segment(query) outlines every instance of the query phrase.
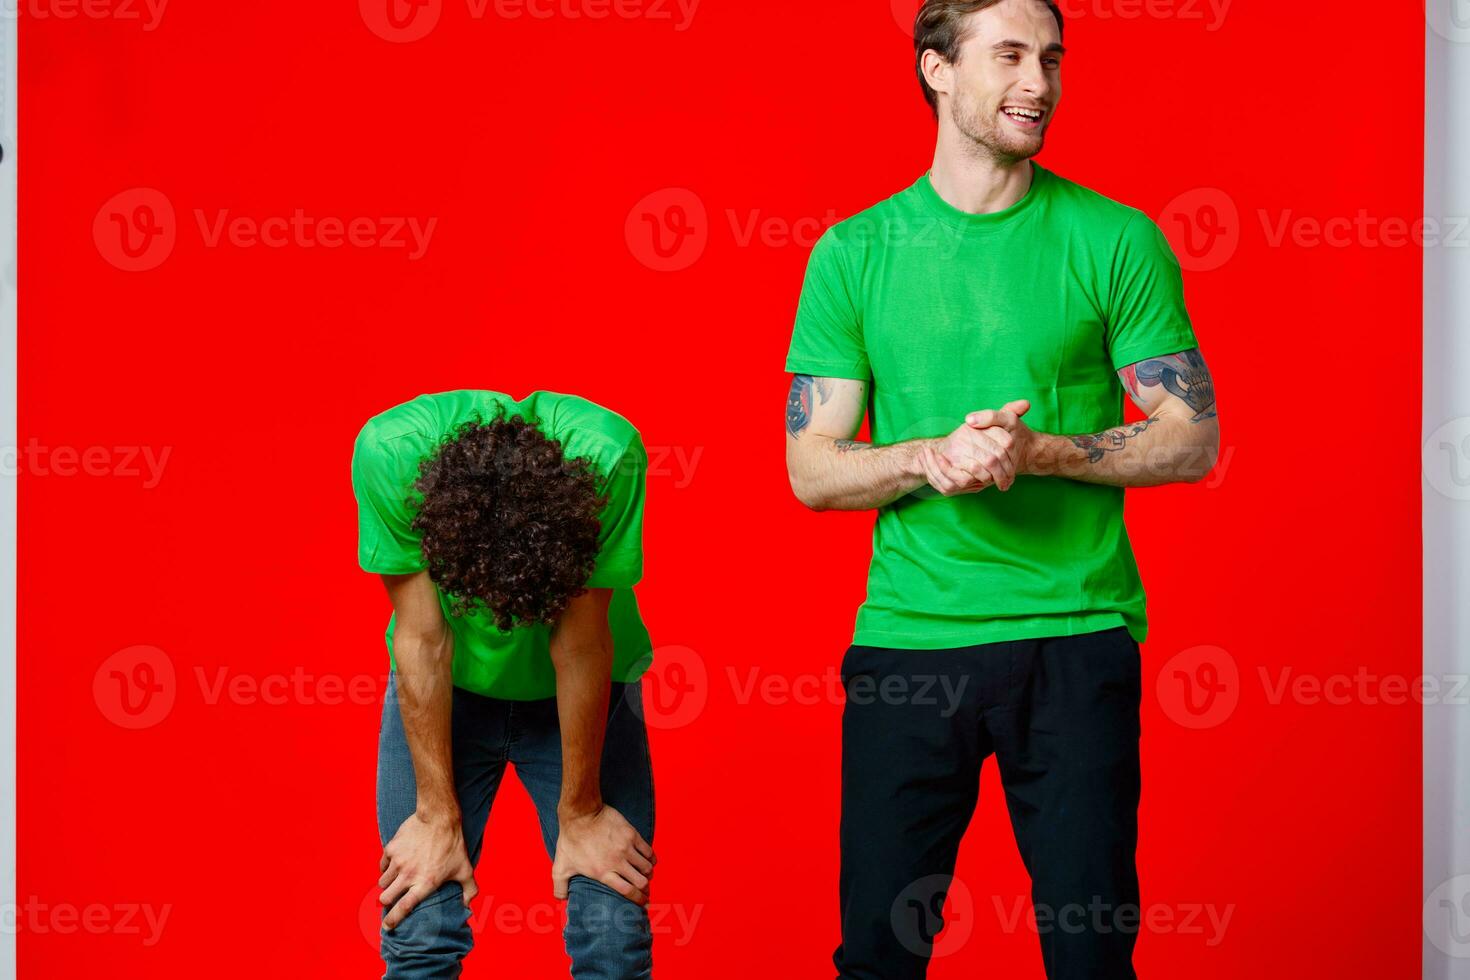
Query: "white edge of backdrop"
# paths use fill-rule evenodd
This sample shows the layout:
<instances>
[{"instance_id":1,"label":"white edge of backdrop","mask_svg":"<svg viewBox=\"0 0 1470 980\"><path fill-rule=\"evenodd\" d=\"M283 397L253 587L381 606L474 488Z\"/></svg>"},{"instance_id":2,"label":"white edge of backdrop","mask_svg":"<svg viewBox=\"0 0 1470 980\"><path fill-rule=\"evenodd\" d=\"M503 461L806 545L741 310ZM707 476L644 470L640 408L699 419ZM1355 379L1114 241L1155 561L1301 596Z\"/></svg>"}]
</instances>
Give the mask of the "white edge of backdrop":
<instances>
[{"instance_id":1,"label":"white edge of backdrop","mask_svg":"<svg viewBox=\"0 0 1470 980\"><path fill-rule=\"evenodd\" d=\"M1448 242L1424 249L1424 513L1424 673L1447 697L1426 699L1423 714L1423 976L1428 980L1470 980L1470 771L1470 710L1456 691L1457 679L1470 674L1470 476L1470 373L1470 249L1463 233L1453 248ZM1425 190L1424 215L1461 232L1470 210L1470 0L1427 0ZM1379 400L1391 407L1392 389L1382 389Z\"/></svg>"}]
</instances>

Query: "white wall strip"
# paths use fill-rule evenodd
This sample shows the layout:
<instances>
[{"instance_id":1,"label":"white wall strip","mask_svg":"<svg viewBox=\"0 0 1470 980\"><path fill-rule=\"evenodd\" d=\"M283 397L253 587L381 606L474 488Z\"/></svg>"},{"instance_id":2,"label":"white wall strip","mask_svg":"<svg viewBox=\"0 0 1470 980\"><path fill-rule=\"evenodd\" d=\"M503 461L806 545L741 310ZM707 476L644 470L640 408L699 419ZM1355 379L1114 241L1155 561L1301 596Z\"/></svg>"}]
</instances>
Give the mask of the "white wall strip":
<instances>
[{"instance_id":1,"label":"white wall strip","mask_svg":"<svg viewBox=\"0 0 1470 980\"><path fill-rule=\"evenodd\" d=\"M1470 232L1470 87L1470 0L1428 0L1426 87L1425 215L1447 230L1434 247L1425 247L1424 394L1424 652L1426 677L1444 680L1438 691L1463 691L1459 679L1470 673ZM1470 980L1470 709L1462 696L1424 705L1424 931L1423 976L1428 980Z\"/></svg>"}]
</instances>

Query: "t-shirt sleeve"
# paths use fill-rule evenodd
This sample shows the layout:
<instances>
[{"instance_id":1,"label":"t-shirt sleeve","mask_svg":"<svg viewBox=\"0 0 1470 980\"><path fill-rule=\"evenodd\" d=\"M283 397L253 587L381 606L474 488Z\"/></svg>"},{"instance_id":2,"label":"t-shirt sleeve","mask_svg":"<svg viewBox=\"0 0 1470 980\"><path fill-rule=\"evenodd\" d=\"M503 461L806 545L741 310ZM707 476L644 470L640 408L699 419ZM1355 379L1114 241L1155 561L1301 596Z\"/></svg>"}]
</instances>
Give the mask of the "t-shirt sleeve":
<instances>
[{"instance_id":1,"label":"t-shirt sleeve","mask_svg":"<svg viewBox=\"0 0 1470 980\"><path fill-rule=\"evenodd\" d=\"M833 230L829 229L812 249L801 294L786 367L790 373L870 381L870 366L862 334L860 313L854 300L855 293L843 262L843 248Z\"/></svg>"},{"instance_id":2,"label":"t-shirt sleeve","mask_svg":"<svg viewBox=\"0 0 1470 980\"><path fill-rule=\"evenodd\" d=\"M382 574L408 574L422 571L427 567L422 555L419 536L411 529L413 484L418 475L419 455L415 450L417 441L402 435L387 435L371 420L357 436L352 459L352 482L358 510L358 562L364 571Z\"/></svg>"},{"instance_id":3,"label":"t-shirt sleeve","mask_svg":"<svg viewBox=\"0 0 1470 980\"><path fill-rule=\"evenodd\" d=\"M641 580L643 571L643 551L642 536L648 457L641 440L636 435L608 472L604 485L607 501L600 515L599 551L593 573L586 584L590 588L623 588L632 586Z\"/></svg>"},{"instance_id":4,"label":"t-shirt sleeve","mask_svg":"<svg viewBox=\"0 0 1470 980\"><path fill-rule=\"evenodd\" d=\"M1146 359L1191 349L1198 346L1185 303L1181 268L1167 240L1156 224L1141 212L1135 212L1125 225L1112 263L1106 333L1108 349L1114 369L1118 370Z\"/></svg>"}]
</instances>

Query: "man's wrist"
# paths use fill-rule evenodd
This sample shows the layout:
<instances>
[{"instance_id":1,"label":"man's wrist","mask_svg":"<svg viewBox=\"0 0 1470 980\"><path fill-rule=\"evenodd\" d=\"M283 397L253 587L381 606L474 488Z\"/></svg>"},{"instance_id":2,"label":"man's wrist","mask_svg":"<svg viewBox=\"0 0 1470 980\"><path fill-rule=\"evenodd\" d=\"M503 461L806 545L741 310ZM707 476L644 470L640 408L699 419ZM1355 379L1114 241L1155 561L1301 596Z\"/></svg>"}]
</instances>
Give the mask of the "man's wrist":
<instances>
[{"instance_id":1,"label":"man's wrist","mask_svg":"<svg viewBox=\"0 0 1470 980\"><path fill-rule=\"evenodd\" d=\"M422 822L434 826L457 827L461 823L462 815L457 805L432 802L420 802L415 811L415 816Z\"/></svg>"},{"instance_id":2,"label":"man's wrist","mask_svg":"<svg viewBox=\"0 0 1470 980\"><path fill-rule=\"evenodd\" d=\"M601 798L584 800L566 801L559 803L557 813L559 823L566 824L597 815L604 808Z\"/></svg>"},{"instance_id":3,"label":"man's wrist","mask_svg":"<svg viewBox=\"0 0 1470 980\"><path fill-rule=\"evenodd\" d=\"M1024 448L1018 468L1018 474L1034 476L1043 476L1054 475L1056 463L1067 442L1065 437L1033 430Z\"/></svg>"},{"instance_id":4,"label":"man's wrist","mask_svg":"<svg viewBox=\"0 0 1470 980\"><path fill-rule=\"evenodd\" d=\"M904 460L904 473L907 477L919 480L922 483L926 483L928 478L921 459L924 449L929 446L937 447L944 441L941 439L926 438L907 441L901 444L905 451Z\"/></svg>"}]
</instances>

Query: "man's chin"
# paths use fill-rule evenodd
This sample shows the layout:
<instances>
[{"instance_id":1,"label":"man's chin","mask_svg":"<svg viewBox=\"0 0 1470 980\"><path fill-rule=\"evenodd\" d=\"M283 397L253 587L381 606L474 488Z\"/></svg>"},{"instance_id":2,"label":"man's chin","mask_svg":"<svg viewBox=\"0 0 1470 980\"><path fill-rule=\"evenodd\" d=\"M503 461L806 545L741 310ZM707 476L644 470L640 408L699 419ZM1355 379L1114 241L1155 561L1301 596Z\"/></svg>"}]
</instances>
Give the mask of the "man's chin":
<instances>
[{"instance_id":1,"label":"man's chin","mask_svg":"<svg viewBox=\"0 0 1470 980\"><path fill-rule=\"evenodd\" d=\"M1040 153L1044 145L1044 136L1039 135L1035 138L1017 141L1011 140L1002 141L1000 145L993 147L992 150L998 158L1014 163L1018 163L1032 158Z\"/></svg>"},{"instance_id":2,"label":"man's chin","mask_svg":"<svg viewBox=\"0 0 1470 980\"><path fill-rule=\"evenodd\" d=\"M991 126L966 126L963 118L955 117L959 130L994 160L1006 163L1016 163L1030 159L1041 152L1045 143L1046 127L1030 134L1018 132L1012 127L1002 128Z\"/></svg>"}]
</instances>

